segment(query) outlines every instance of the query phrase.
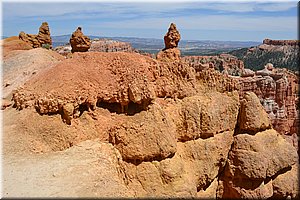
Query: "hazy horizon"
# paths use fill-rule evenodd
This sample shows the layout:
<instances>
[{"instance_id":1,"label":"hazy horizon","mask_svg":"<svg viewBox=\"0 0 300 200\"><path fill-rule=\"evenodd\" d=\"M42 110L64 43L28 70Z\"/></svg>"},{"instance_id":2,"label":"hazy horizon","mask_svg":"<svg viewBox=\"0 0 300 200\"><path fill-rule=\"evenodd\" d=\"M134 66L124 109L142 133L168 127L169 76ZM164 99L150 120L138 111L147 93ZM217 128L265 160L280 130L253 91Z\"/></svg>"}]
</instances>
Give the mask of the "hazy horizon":
<instances>
[{"instance_id":1,"label":"hazy horizon","mask_svg":"<svg viewBox=\"0 0 300 200\"><path fill-rule=\"evenodd\" d=\"M21 30L30 34L36 34L41 23L45 21L49 23L51 34L53 36L67 35L72 33L80 25L83 29L84 34L101 37L129 37L162 39L166 32L171 22L175 23L181 35L182 40L195 40L232 41L245 41L262 42L264 38L277 39L297 39L297 1L280 2L276 1L272 2L257 2L253 1L231 2L217 1L213 2L201 1L194 2L190 1L181 1L173 3L165 2L146 2L141 3L133 2L77 2L73 3L67 2L63 3L57 2L52 3L34 2L27 3L23 2L10 2L4 1L2 5L3 13L2 36L7 36L18 35Z\"/></svg>"}]
</instances>

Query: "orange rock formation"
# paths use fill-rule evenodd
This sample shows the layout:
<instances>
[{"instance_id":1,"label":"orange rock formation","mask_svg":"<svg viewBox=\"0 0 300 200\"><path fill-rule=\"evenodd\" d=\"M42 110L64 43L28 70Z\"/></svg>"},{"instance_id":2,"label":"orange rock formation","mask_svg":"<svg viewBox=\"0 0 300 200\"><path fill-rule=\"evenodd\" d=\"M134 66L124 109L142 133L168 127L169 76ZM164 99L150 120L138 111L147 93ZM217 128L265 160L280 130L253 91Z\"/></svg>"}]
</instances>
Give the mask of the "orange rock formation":
<instances>
[{"instance_id":1,"label":"orange rock formation","mask_svg":"<svg viewBox=\"0 0 300 200\"><path fill-rule=\"evenodd\" d=\"M70 43L72 48L71 52L73 53L76 52L84 52L88 51L91 46L91 43L90 38L84 35L81 30L83 29L80 27L78 27L76 31L72 33L72 35L70 39Z\"/></svg>"},{"instance_id":2,"label":"orange rock formation","mask_svg":"<svg viewBox=\"0 0 300 200\"><path fill-rule=\"evenodd\" d=\"M168 31L164 37L165 48L159 52L158 51L157 58L159 60L164 60L169 61L180 60L180 51L177 47L181 37L174 23L171 23L170 27L169 27Z\"/></svg>"},{"instance_id":3,"label":"orange rock formation","mask_svg":"<svg viewBox=\"0 0 300 200\"><path fill-rule=\"evenodd\" d=\"M50 34L50 30L47 22L43 22L39 29L39 31L37 35L27 34L26 33L22 31L19 35L19 39L20 39L31 45L34 48L41 47L44 45L48 45L50 46L46 48L52 48L52 40Z\"/></svg>"}]
</instances>

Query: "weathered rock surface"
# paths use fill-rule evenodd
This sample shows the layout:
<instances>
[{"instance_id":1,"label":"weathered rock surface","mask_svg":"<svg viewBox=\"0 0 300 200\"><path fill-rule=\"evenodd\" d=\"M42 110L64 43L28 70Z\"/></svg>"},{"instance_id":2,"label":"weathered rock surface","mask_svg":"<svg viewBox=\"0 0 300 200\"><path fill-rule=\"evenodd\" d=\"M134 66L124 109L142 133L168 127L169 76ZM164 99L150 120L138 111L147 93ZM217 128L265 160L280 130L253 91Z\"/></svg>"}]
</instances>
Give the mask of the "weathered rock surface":
<instances>
[{"instance_id":1,"label":"weathered rock surface","mask_svg":"<svg viewBox=\"0 0 300 200\"><path fill-rule=\"evenodd\" d=\"M280 176L288 176L288 173L293 165L297 162L298 157L296 149L292 146L279 134L274 129L270 129L265 131L256 133L255 135L241 134L235 136L233 146L229 154L229 160L223 178L223 198L268 198L273 196L273 182L276 178L278 174L283 174ZM281 188L287 187L284 185L287 184L291 187L295 187L298 182L294 179L284 183L276 187ZM297 191L293 190L294 194Z\"/></svg>"},{"instance_id":2,"label":"weathered rock surface","mask_svg":"<svg viewBox=\"0 0 300 200\"><path fill-rule=\"evenodd\" d=\"M52 48L52 40L50 34L50 30L47 22L43 22L39 29L39 31L37 35L29 34L27 34L24 32L23 31L19 33L19 39L20 39L29 44L34 48L42 47L49 48L47 49Z\"/></svg>"},{"instance_id":3,"label":"weathered rock surface","mask_svg":"<svg viewBox=\"0 0 300 200\"><path fill-rule=\"evenodd\" d=\"M72 53L77 52L85 52L89 50L91 46L91 42L89 37L85 36L82 32L82 28L80 27L78 27L76 31L72 33L70 40L70 42L72 49L71 51Z\"/></svg>"},{"instance_id":4,"label":"weathered rock surface","mask_svg":"<svg viewBox=\"0 0 300 200\"><path fill-rule=\"evenodd\" d=\"M165 49L175 48L178 47L178 44L181 38L180 34L177 29L175 24L173 23L171 23L169 28L168 31L164 37Z\"/></svg>"},{"instance_id":5,"label":"weathered rock surface","mask_svg":"<svg viewBox=\"0 0 300 200\"><path fill-rule=\"evenodd\" d=\"M157 59L163 61L169 61L180 60L180 56L181 54L179 49L177 48L171 48L169 49L161 50L157 55Z\"/></svg>"},{"instance_id":6,"label":"weathered rock surface","mask_svg":"<svg viewBox=\"0 0 300 200\"><path fill-rule=\"evenodd\" d=\"M165 61L171 61L180 60L180 50L176 47L178 47L178 44L181 38L179 31L177 29L175 24L173 23L171 23L169 28L168 31L164 37L165 48L159 52L158 51L157 58L158 60Z\"/></svg>"},{"instance_id":7,"label":"weathered rock surface","mask_svg":"<svg viewBox=\"0 0 300 200\"><path fill-rule=\"evenodd\" d=\"M177 137L179 141L184 141L201 138L205 139L206 138L213 137L215 134L235 129L237 116L239 108L239 102L238 95L235 93L228 95L229 96L220 93L216 93L213 95L211 94L200 96L197 95L192 97L188 97L183 100L181 104L181 108L179 111L179 117L176 116ZM222 98L222 101L219 99Z\"/></svg>"},{"instance_id":8,"label":"weathered rock surface","mask_svg":"<svg viewBox=\"0 0 300 200\"><path fill-rule=\"evenodd\" d=\"M271 127L271 123L258 98L254 93L244 93L244 100L240 102L238 81L231 76L227 76L209 67L205 69L197 69L182 61L172 62L159 61L136 53L120 52L109 53L99 52L76 52L72 56L34 77L13 93L14 106L26 114L14 128L24 131L22 138L26 136L38 144L29 142L32 148L38 149L37 146L50 150L63 150L87 139L99 138L103 141L111 143L115 152L113 160L121 183L135 197L205 197L244 198L297 197L294 173L298 157L296 149ZM267 70L273 73L274 69L269 66ZM280 78L278 74L270 77ZM32 125L28 126L25 122L29 121ZM102 158L97 163L102 163Z\"/></svg>"},{"instance_id":9,"label":"weathered rock surface","mask_svg":"<svg viewBox=\"0 0 300 200\"><path fill-rule=\"evenodd\" d=\"M97 52L91 52L89 53L75 53L72 59L68 59L59 64L40 76L29 81L24 89L21 89L15 92L13 97L15 105L18 109L22 109L26 106L34 106L41 114L56 113L62 109L62 106L68 103L73 103L75 109L74 114L79 110L80 106L89 108L95 106L109 108L112 112L133 114L142 110L146 109L150 102L156 97L181 98L194 95L207 87L214 88L220 92L237 90L237 82L229 77L223 77L219 72L213 71L197 72L183 63L161 63L149 57L138 54L116 52L112 54ZM82 67L80 63L85 63L85 68ZM81 76L77 77L78 72ZM52 77L56 77L55 81ZM91 77L98 77L97 79Z\"/></svg>"},{"instance_id":10,"label":"weathered rock surface","mask_svg":"<svg viewBox=\"0 0 300 200\"><path fill-rule=\"evenodd\" d=\"M293 188L297 183L294 178L290 182L280 183L278 176L289 176L292 166L296 164L298 160L298 155L296 149L285 140L278 132L273 129L262 129L261 127L266 119L266 112L264 115L258 114L255 116L260 119L256 125L256 129L251 129L251 135L243 130L236 130L233 144L229 153L228 162L224 172L221 177L221 180L219 185L220 197L227 198L266 198L275 197L279 194L281 189L285 190L286 186L283 184L287 184ZM245 106L245 102L241 102L241 107L240 116L238 121L239 127L248 127L249 121L243 119L244 112L250 110L252 113L254 104L250 106ZM246 93L245 99L251 99L256 104L260 105L258 99L254 93ZM288 193L278 196L287 198ZM260 112L265 112L262 108L258 108ZM297 190L293 190L294 198ZM273 194L276 189L277 191L276 195Z\"/></svg>"},{"instance_id":11,"label":"weathered rock surface","mask_svg":"<svg viewBox=\"0 0 300 200\"><path fill-rule=\"evenodd\" d=\"M300 196L299 195L299 162L298 162L292 166L292 169L283 174L278 175L272 182L273 188L274 193L273 193L275 198L287 198L289 197L295 199Z\"/></svg>"},{"instance_id":12,"label":"weathered rock surface","mask_svg":"<svg viewBox=\"0 0 300 200\"><path fill-rule=\"evenodd\" d=\"M224 168L228 151L232 142L232 138L233 132L228 131L219 134L215 136L204 140L202 139L193 140L182 143L183 142L177 142L177 151L173 157L165 159L161 161L143 162L137 165L126 162L120 162L125 176L124 179L128 187L133 189L139 196L146 197L196 197L201 195L201 191L205 190L212 184L216 184L216 180L219 173Z\"/></svg>"},{"instance_id":13,"label":"weathered rock surface","mask_svg":"<svg viewBox=\"0 0 300 200\"><path fill-rule=\"evenodd\" d=\"M142 112L131 117L124 123L120 126L115 127L110 130L110 141L120 152L124 160L135 161L133 162L153 160L157 159L161 160L173 155L176 151L176 141L175 126L170 124L171 123L170 119L166 118L164 112L160 110L159 105L154 105L154 108L150 108L148 112Z\"/></svg>"},{"instance_id":14,"label":"weathered rock surface","mask_svg":"<svg viewBox=\"0 0 300 200\"><path fill-rule=\"evenodd\" d=\"M67 59L26 83L23 89L16 90L13 97L15 105L18 109L30 108L34 107L40 114L60 114L72 131L75 127L80 136L73 140L77 142L87 137L91 138L96 136L105 138L119 151L122 158L119 162L120 166L120 176L124 178L124 183L139 196L174 196L195 197L200 194L213 183L214 189L218 175L224 168L229 150L233 140L233 135L239 111L239 100L236 81L212 69L199 72L182 62L170 63L161 62L139 54L119 52L111 53L89 52L87 53L75 53L72 58ZM95 126L92 130L80 128L81 120L86 120L85 123ZM63 141L66 148L73 136L69 136ZM115 117L108 123L108 115ZM96 114L106 110L107 114ZM88 121L88 116L92 116L92 122ZM85 63L83 67L81 63Z\"/></svg>"},{"instance_id":15,"label":"weathered rock surface","mask_svg":"<svg viewBox=\"0 0 300 200\"><path fill-rule=\"evenodd\" d=\"M261 104L257 96L252 92L246 92L244 95L243 99L241 102L241 106L239 116L239 125L238 123L239 128L239 132L253 133L251 134L271 128L271 122L268 115Z\"/></svg>"}]
</instances>

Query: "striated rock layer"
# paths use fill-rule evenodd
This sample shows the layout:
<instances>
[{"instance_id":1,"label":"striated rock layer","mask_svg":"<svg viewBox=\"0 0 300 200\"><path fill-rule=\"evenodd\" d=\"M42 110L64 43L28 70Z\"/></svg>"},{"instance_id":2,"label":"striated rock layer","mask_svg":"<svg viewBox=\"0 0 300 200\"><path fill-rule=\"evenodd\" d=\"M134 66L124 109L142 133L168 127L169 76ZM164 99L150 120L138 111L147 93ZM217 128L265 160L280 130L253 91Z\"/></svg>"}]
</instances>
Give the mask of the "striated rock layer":
<instances>
[{"instance_id":1,"label":"striated rock layer","mask_svg":"<svg viewBox=\"0 0 300 200\"><path fill-rule=\"evenodd\" d=\"M39 31L37 35L29 34L27 34L24 32L23 31L19 33L19 39L29 44L34 48L42 47L51 48L52 48L52 40L50 34L50 30L47 22L43 22L39 29Z\"/></svg>"}]
</instances>

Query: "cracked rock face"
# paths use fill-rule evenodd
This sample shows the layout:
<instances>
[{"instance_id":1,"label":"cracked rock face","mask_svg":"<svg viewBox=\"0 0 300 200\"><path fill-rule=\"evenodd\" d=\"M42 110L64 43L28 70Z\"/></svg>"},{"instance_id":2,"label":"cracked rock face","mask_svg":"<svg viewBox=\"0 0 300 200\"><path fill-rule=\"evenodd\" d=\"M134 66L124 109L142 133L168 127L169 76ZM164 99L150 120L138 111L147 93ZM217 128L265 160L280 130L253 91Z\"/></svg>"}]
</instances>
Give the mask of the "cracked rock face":
<instances>
[{"instance_id":1,"label":"cracked rock face","mask_svg":"<svg viewBox=\"0 0 300 200\"><path fill-rule=\"evenodd\" d=\"M70 39L70 43L72 48L71 52L73 53L76 52L84 52L88 51L91 46L91 42L89 37L85 36L82 32L82 28L80 27L78 27L76 31L72 33L72 35Z\"/></svg>"}]
</instances>

